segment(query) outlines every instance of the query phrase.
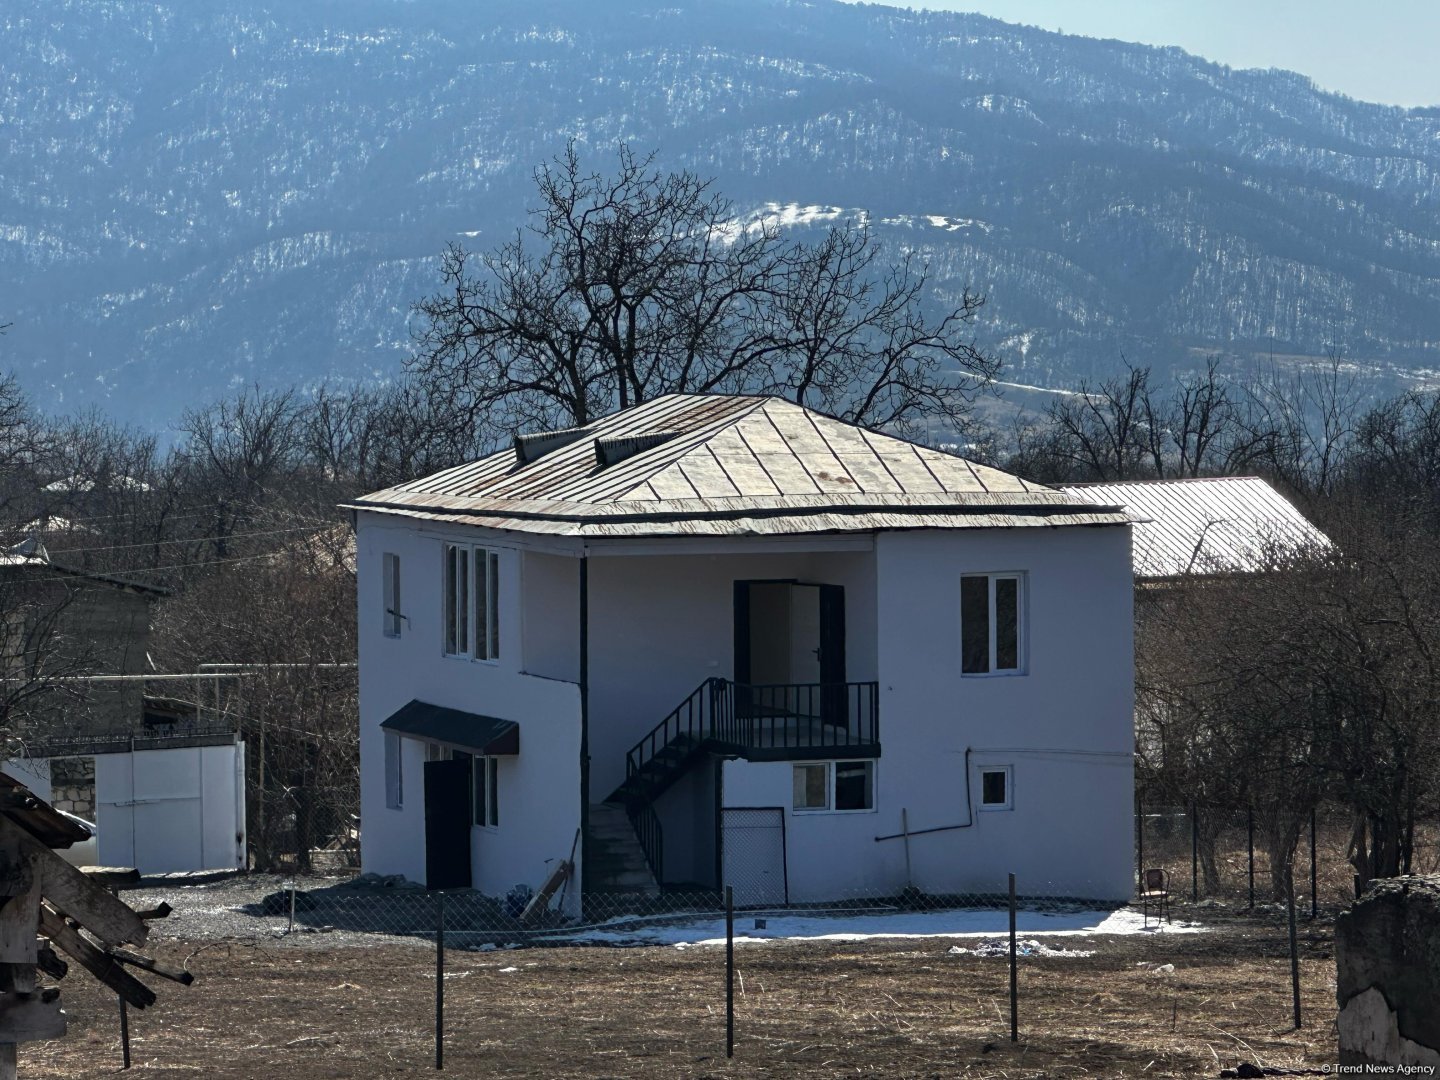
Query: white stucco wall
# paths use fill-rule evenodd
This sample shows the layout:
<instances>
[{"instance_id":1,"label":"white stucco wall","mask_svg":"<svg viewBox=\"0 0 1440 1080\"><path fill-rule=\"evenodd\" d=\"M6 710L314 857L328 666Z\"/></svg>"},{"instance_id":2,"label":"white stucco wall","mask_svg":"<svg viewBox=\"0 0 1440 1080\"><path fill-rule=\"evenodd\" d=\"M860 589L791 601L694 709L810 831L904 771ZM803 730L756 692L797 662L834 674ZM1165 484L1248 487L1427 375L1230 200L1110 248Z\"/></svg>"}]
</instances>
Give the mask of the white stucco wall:
<instances>
[{"instance_id":1,"label":"white stucco wall","mask_svg":"<svg viewBox=\"0 0 1440 1080\"><path fill-rule=\"evenodd\" d=\"M496 829L472 827L472 870L475 887L490 895L502 895L518 883L538 888L559 860L570 857L579 823L579 690L574 683L524 674L522 642L525 634L521 608L521 552L513 544L473 529L429 527L361 513L357 521L360 685L362 856L364 870L425 880L423 776L424 744L403 738L404 808L386 808L383 721L412 699L519 723L520 754L499 759L498 774L500 824ZM500 659L492 663L444 656L441 603L443 544L446 539L466 543L483 543L500 553ZM383 636L381 557L386 551L400 555L402 632L398 639ZM577 897L579 887L571 886L566 896Z\"/></svg>"},{"instance_id":2,"label":"white stucco wall","mask_svg":"<svg viewBox=\"0 0 1440 1080\"><path fill-rule=\"evenodd\" d=\"M1013 870L1024 893L1123 899L1132 889L1133 626L1129 531L1121 528L928 531L878 534L871 550L765 550L754 553L680 553L673 542L636 554L592 550L589 559L591 799L599 803L623 780L626 751L708 677L734 675L734 581L785 579L843 585L846 599L847 679L879 681L882 757L876 767L876 809L868 813L795 814L791 809L791 763L727 762L722 773L725 806L785 806L792 900L897 892L904 884L904 846L874 836L899 832L902 807L912 830L965 825L911 840L912 883L930 893L999 893ZM442 656L440 595L442 538L479 543L484 532L358 515L364 868L424 880L422 745L404 740L405 808L385 809L382 720L413 698L519 722L521 753L500 765L501 827L472 833L476 885L494 895L522 882L538 887L556 859L568 857L579 820L579 700L578 677L578 566L568 554L522 552L509 537L490 542L501 554L501 660L493 665ZM971 678L959 674L961 574L1010 571L1025 574L1025 673ZM382 636L380 557L388 550L401 556L403 633L399 640ZM1014 810L979 811L978 769L986 764L1012 768ZM697 846L690 859L672 847L687 829L666 823L667 865L700 872L713 863L713 850L700 850L701 824L689 820ZM661 802L665 815L702 814L708 788L696 785Z\"/></svg>"},{"instance_id":3,"label":"white stucco wall","mask_svg":"<svg viewBox=\"0 0 1440 1080\"><path fill-rule=\"evenodd\" d=\"M900 832L900 808L906 807L912 831L974 821L969 828L917 837L910 842L915 885L929 892L1003 892L1006 872L1016 872L1021 892L1124 900L1131 895L1133 878L1133 596L1128 529L1110 527L890 533L876 539L882 758L877 776L880 833ZM964 573L1023 571L1027 666L1021 675L963 676L960 672L959 578ZM1012 766L1014 810L974 812L966 806L965 757L970 749L970 798L979 807L978 766ZM799 822L791 846L805 843ZM874 846L896 848L899 840Z\"/></svg>"}]
</instances>

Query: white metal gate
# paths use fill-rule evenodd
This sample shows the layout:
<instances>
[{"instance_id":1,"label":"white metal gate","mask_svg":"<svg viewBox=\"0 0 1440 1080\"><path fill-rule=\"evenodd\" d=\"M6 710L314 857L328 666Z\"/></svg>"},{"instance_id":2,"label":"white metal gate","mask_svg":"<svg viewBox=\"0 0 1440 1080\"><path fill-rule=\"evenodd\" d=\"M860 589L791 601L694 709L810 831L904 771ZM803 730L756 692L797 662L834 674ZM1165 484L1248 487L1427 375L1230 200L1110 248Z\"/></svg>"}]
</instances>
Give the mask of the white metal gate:
<instances>
[{"instance_id":1,"label":"white metal gate","mask_svg":"<svg viewBox=\"0 0 1440 1080\"><path fill-rule=\"evenodd\" d=\"M743 907L781 906L788 904L788 890L784 809L779 807L724 808L722 812L722 885L732 886L735 905Z\"/></svg>"},{"instance_id":2,"label":"white metal gate","mask_svg":"<svg viewBox=\"0 0 1440 1080\"><path fill-rule=\"evenodd\" d=\"M96 754L95 792L98 859L102 865L135 867L143 874L245 867L244 743Z\"/></svg>"}]
</instances>

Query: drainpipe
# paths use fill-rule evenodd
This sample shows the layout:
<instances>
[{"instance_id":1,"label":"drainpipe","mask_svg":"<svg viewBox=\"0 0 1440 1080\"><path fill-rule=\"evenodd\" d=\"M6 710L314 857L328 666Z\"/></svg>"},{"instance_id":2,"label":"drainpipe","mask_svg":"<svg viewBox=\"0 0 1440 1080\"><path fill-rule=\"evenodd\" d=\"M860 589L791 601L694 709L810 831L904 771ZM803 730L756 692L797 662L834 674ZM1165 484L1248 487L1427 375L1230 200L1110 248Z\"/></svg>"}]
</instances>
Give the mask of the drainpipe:
<instances>
[{"instance_id":1,"label":"drainpipe","mask_svg":"<svg viewBox=\"0 0 1440 1080\"><path fill-rule=\"evenodd\" d=\"M590 796L590 762L588 724L589 704L589 653L588 630L589 601L588 594L588 554L582 553L579 566L579 623L578 630L579 652L580 728L580 819L581 843L579 896L583 912L588 879L586 869L589 854L588 831Z\"/></svg>"}]
</instances>

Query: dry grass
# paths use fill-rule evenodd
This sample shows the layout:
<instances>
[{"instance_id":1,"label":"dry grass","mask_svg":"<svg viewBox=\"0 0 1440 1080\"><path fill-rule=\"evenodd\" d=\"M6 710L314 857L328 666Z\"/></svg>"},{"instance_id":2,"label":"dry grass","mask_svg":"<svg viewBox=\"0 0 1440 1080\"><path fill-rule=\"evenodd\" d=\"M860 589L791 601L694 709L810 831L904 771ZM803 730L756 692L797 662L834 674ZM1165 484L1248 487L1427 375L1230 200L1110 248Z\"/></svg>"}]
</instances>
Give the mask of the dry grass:
<instances>
[{"instance_id":1,"label":"dry grass","mask_svg":"<svg viewBox=\"0 0 1440 1080\"><path fill-rule=\"evenodd\" d=\"M1306 1028L1293 1031L1284 925L1277 921L1236 920L1211 935L1094 939L1089 959L1037 959L1021 963L1021 1040L1009 1042L1006 962L947 953L952 941L772 944L738 948L736 1057L724 1058L723 948L539 949L449 955L446 1071L463 1076L544 1077L883 1076L887 1077L1210 1076L1242 1059L1277 1066L1318 1066L1334 1060L1334 974L1328 926L1302 927L1302 975ZM197 951L173 942L157 949L171 960L187 959L198 980L189 990L162 983L160 1005L131 1017L137 1074L215 1077L379 1077L433 1072L433 949L420 945L332 949L316 946L222 944ZM72 1033L63 1041L22 1048L21 1076L109 1077L120 1064L115 1000L81 974L63 984Z\"/></svg>"}]
</instances>

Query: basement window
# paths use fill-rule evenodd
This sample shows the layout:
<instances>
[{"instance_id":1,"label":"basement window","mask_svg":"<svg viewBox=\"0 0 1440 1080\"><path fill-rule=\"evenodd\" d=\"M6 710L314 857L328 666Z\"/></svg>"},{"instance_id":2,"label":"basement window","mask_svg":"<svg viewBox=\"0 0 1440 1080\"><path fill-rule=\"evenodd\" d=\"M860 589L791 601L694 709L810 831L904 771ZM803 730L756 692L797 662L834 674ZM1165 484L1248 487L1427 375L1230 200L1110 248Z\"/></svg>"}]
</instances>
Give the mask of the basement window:
<instances>
[{"instance_id":1,"label":"basement window","mask_svg":"<svg viewBox=\"0 0 1440 1080\"><path fill-rule=\"evenodd\" d=\"M981 768L980 773L980 809L985 810L1013 810L1012 789L1012 771L1010 766Z\"/></svg>"},{"instance_id":2,"label":"basement window","mask_svg":"<svg viewBox=\"0 0 1440 1080\"><path fill-rule=\"evenodd\" d=\"M874 762L869 760L797 764L793 766L792 777L793 798L792 809L797 812L832 811L869 811L874 809Z\"/></svg>"}]
</instances>

